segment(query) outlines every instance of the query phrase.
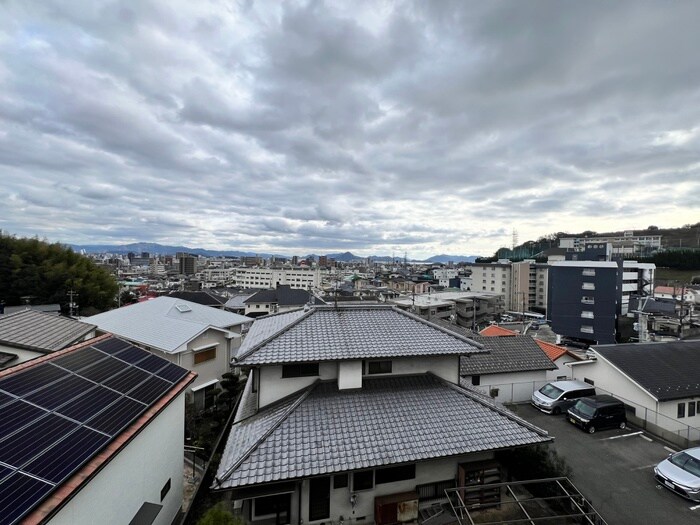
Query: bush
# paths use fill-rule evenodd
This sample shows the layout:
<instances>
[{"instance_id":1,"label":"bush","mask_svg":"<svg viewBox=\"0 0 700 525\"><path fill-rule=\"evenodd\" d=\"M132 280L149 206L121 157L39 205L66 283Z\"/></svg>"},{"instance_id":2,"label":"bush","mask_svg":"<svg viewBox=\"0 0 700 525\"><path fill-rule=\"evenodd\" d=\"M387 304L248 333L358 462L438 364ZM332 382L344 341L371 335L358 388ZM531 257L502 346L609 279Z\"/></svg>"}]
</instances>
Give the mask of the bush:
<instances>
[{"instance_id":1,"label":"bush","mask_svg":"<svg viewBox=\"0 0 700 525\"><path fill-rule=\"evenodd\" d=\"M208 510L197 523L197 525L244 525L242 518L235 516L228 510L223 502L220 502Z\"/></svg>"}]
</instances>

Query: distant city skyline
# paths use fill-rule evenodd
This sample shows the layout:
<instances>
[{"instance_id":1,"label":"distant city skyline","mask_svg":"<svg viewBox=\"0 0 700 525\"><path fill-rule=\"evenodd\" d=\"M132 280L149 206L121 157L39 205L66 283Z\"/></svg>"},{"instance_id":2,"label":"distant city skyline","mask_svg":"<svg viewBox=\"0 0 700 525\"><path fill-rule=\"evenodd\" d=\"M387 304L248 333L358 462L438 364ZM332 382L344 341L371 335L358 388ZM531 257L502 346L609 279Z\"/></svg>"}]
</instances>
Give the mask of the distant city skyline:
<instances>
[{"instance_id":1,"label":"distant city skyline","mask_svg":"<svg viewBox=\"0 0 700 525\"><path fill-rule=\"evenodd\" d=\"M154 1L137 2L0 2L0 229L7 233L69 244L123 244L145 242L213 249L288 254L352 252L362 257L394 253L420 259L439 254L488 256L511 243L514 229L520 242L556 232L608 231L679 226L700 221L700 71L695 57L700 41L695 25L700 9L696 2L656 3L446 2L234 3Z\"/></svg>"}]
</instances>

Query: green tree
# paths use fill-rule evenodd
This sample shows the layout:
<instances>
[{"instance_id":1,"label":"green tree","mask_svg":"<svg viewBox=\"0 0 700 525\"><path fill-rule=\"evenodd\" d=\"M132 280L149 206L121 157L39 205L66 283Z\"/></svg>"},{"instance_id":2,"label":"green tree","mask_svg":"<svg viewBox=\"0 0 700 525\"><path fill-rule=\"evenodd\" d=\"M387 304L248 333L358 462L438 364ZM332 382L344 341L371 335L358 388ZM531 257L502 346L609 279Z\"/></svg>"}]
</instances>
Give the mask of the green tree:
<instances>
[{"instance_id":1,"label":"green tree","mask_svg":"<svg viewBox=\"0 0 700 525\"><path fill-rule=\"evenodd\" d=\"M103 311L113 306L118 288L115 278L106 270L97 266L88 258L75 253L69 248L57 243L50 244L37 238L29 239L0 235L0 298L8 305L19 305L27 302L38 303L59 303L67 312L69 299L67 294L70 289L78 295L76 301L80 306L81 312L91 311L96 312Z\"/></svg>"},{"instance_id":2,"label":"green tree","mask_svg":"<svg viewBox=\"0 0 700 525\"><path fill-rule=\"evenodd\" d=\"M197 523L197 525L243 525L243 520L239 517L234 515L228 510L223 502L220 502L208 510Z\"/></svg>"}]
</instances>

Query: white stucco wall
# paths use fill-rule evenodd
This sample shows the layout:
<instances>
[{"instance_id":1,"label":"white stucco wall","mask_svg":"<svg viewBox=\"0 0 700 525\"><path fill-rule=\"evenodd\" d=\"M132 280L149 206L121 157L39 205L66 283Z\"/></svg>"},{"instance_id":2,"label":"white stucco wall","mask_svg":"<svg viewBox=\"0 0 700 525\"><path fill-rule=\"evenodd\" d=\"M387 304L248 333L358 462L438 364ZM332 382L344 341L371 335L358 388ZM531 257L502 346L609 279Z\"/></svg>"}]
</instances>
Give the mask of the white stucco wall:
<instances>
[{"instance_id":1,"label":"white stucco wall","mask_svg":"<svg viewBox=\"0 0 700 525\"><path fill-rule=\"evenodd\" d=\"M337 378L338 368L337 363L333 362L324 362L319 364L319 376L302 377L294 378L282 378L282 365L270 366L264 366L260 368L260 381L258 389L259 403L259 407L261 408L275 401L300 390L310 385L318 379L325 380Z\"/></svg>"},{"instance_id":2,"label":"white stucco wall","mask_svg":"<svg viewBox=\"0 0 700 525\"><path fill-rule=\"evenodd\" d=\"M145 428L74 497L48 522L52 525L87 525L115 523L126 524L131 521L143 503L147 502L163 505L153 525L170 525L181 507L183 494L184 399L184 392L176 399ZM161 503L160 497L161 490L170 478L171 488Z\"/></svg>"},{"instance_id":3,"label":"white stucco wall","mask_svg":"<svg viewBox=\"0 0 700 525\"><path fill-rule=\"evenodd\" d=\"M230 356L229 343L225 333L219 330L208 329L187 344L187 350L179 353L177 363L183 367L196 372L199 375L190 388L195 388L200 385L208 382L213 379L220 379L222 375L230 370ZM194 355L193 348L199 348L209 345L217 345L215 359L197 364L194 363Z\"/></svg>"},{"instance_id":4,"label":"white stucco wall","mask_svg":"<svg viewBox=\"0 0 700 525\"><path fill-rule=\"evenodd\" d=\"M430 372L446 380L456 384L459 382L459 356L431 356L429 357L412 357L396 358L390 359L392 362L392 375L422 374L420 373ZM386 374L372 374L365 377L380 377Z\"/></svg>"},{"instance_id":5,"label":"white stucco wall","mask_svg":"<svg viewBox=\"0 0 700 525\"><path fill-rule=\"evenodd\" d=\"M349 519L365 518L364 522L370 524L374 521L374 501L376 497L415 490L416 485L431 483L456 478L459 463L480 461L493 458L493 452L485 452L469 455L425 461L416 464L416 478L392 483L375 485L373 489L362 491L352 492L352 474L349 474L348 487L334 489L332 477L331 484L330 520L337 522L341 514L347 523ZM302 483L301 512L304 523L320 523L329 520L308 521L309 497L309 481L305 479ZM353 493L357 496L354 511L350 503L350 497Z\"/></svg>"},{"instance_id":6,"label":"white stucco wall","mask_svg":"<svg viewBox=\"0 0 700 525\"><path fill-rule=\"evenodd\" d=\"M4 368L8 368L16 365L47 354L32 351L4 345L0 345L0 352L5 352L14 354L18 356L18 358L13 360ZM1 370L4 367L0 367Z\"/></svg>"},{"instance_id":7,"label":"white stucco wall","mask_svg":"<svg viewBox=\"0 0 700 525\"><path fill-rule=\"evenodd\" d=\"M533 391L540 388L548 381L546 378L546 371L530 371L526 372L519 372L496 374L480 375L480 385L471 387L480 390L488 395L492 388L498 388L499 392L496 400L503 403L514 402L525 402L530 401ZM471 385L471 376L466 376L464 379L467 385Z\"/></svg>"},{"instance_id":8,"label":"white stucco wall","mask_svg":"<svg viewBox=\"0 0 700 525\"><path fill-rule=\"evenodd\" d=\"M338 385L339 389L345 389L362 388L362 363L361 359L356 361L340 361L338 364Z\"/></svg>"},{"instance_id":9,"label":"white stucco wall","mask_svg":"<svg viewBox=\"0 0 700 525\"><path fill-rule=\"evenodd\" d=\"M557 370L546 371L546 377L547 381L553 381L558 380L559 377L563 376L568 379L572 379L572 370L568 363L574 362L578 362L577 360L568 355L564 355L553 362L557 366Z\"/></svg>"}]
</instances>

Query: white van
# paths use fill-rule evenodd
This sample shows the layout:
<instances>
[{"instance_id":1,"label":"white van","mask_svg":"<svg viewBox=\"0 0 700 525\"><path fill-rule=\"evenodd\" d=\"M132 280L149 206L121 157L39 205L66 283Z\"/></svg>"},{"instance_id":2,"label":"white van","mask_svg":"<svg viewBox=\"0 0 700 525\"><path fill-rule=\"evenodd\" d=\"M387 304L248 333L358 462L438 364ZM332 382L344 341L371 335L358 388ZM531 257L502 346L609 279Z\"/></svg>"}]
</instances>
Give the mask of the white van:
<instances>
[{"instance_id":1,"label":"white van","mask_svg":"<svg viewBox=\"0 0 700 525\"><path fill-rule=\"evenodd\" d=\"M544 412L554 414L559 414L565 411L570 407L580 398L596 395L595 388L587 383L575 380L566 380L564 381L557 381L548 383L540 389L532 394L531 403L534 407Z\"/></svg>"}]
</instances>

